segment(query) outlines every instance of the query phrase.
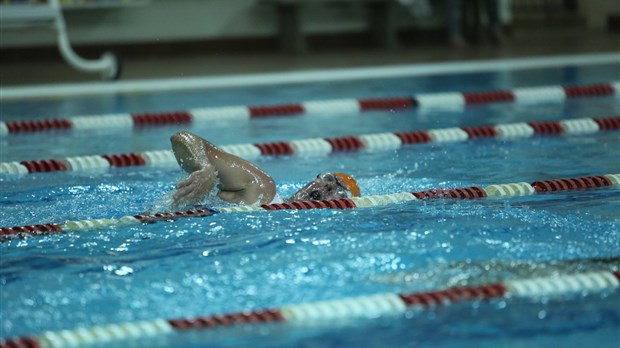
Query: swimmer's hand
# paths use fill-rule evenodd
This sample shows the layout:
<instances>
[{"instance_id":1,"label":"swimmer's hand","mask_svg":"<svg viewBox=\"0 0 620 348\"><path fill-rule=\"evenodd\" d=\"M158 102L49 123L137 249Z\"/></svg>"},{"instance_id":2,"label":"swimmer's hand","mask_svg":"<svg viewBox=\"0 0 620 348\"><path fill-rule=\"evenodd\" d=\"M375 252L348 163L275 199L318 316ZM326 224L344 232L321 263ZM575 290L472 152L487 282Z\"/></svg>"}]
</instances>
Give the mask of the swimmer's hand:
<instances>
[{"instance_id":1,"label":"swimmer's hand","mask_svg":"<svg viewBox=\"0 0 620 348\"><path fill-rule=\"evenodd\" d=\"M205 168L194 172L186 179L178 183L176 187L176 191L173 195L173 205L177 207L180 206L197 204L208 195L216 184L217 180L217 176L214 172L212 168Z\"/></svg>"}]
</instances>

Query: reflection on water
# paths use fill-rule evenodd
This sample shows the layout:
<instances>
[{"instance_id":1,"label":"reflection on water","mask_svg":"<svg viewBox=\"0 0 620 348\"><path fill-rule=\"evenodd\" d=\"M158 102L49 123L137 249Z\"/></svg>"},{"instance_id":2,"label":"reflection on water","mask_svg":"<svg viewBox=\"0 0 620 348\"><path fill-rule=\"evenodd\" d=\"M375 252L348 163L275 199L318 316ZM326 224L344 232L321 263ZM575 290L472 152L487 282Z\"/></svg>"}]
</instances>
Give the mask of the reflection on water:
<instances>
[{"instance_id":1,"label":"reflection on water","mask_svg":"<svg viewBox=\"0 0 620 348\"><path fill-rule=\"evenodd\" d=\"M620 271L620 257L603 258L581 259L524 262L520 261L498 261L482 262L467 260L445 264L437 264L434 268L417 270L413 269L386 275L381 275L370 278L374 281L390 283L407 283L416 282L429 283L433 278L440 277L445 279L445 287L460 287L500 282L506 280L553 276L568 274L599 271Z\"/></svg>"}]
</instances>

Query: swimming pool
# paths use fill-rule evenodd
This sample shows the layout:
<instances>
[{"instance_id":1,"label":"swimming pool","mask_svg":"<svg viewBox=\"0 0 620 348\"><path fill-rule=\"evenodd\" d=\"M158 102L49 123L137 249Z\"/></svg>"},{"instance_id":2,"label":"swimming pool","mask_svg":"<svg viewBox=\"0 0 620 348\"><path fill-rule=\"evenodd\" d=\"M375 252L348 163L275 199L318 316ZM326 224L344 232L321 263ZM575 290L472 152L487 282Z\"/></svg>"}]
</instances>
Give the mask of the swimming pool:
<instances>
[{"instance_id":1,"label":"swimming pool","mask_svg":"<svg viewBox=\"0 0 620 348\"><path fill-rule=\"evenodd\" d=\"M404 309L377 294L424 294L443 289L481 286L534 277L553 277L597 271L619 271L620 191L617 185L519 196L464 200L444 199L412 200L366 208L256 211L219 213L204 217L120 226L5 240L2 244L0 337L5 338L160 319L177 319L233 313L255 311L284 308L300 316L299 304L324 303L305 312L313 320L280 322L279 314L259 312L266 323L170 333L165 323L140 329L119 327L114 345L122 346L276 346L492 346L558 345L572 347L617 341L620 324L619 293L609 286L579 288L576 280L530 292L536 296L518 296L517 286L510 287L513 296L497 296L485 287L472 302L433 292L430 307ZM281 196L288 196L320 171L341 170L358 177L364 195L384 195L400 192L594 176L620 173L618 131L602 131L580 135L539 134L513 139L485 137L462 141L417 143L379 151L342 151L328 155L257 156L254 161L273 176ZM620 80L620 64L598 64L578 66L344 81L80 96L50 99L2 100L2 120L165 111L236 105L269 105L349 98L388 98L412 95L605 83ZM616 95L529 103L507 102L466 105L441 104L434 107L254 119L242 122L237 119L182 126L220 145L279 142L367 134L589 118L608 118L619 114L620 104ZM155 165L1 176L2 212L0 227L91 219L112 218L166 210L162 199L182 176L175 164ZM166 125L158 127L63 130L10 134L2 138L2 162L169 149L168 137L181 127ZM56 346L70 346L78 336L56 334ZM579 291L550 291L571 288Z\"/></svg>"}]
</instances>

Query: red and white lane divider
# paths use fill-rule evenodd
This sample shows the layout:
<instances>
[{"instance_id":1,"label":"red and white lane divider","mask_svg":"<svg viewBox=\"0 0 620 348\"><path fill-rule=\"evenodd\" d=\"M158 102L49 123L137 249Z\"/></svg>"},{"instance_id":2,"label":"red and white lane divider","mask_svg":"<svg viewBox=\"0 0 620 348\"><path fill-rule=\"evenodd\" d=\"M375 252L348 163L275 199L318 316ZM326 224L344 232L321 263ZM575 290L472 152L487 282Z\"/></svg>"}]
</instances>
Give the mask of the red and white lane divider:
<instances>
[{"instance_id":1,"label":"red and white lane divider","mask_svg":"<svg viewBox=\"0 0 620 348\"><path fill-rule=\"evenodd\" d=\"M134 127L195 124L212 122L216 120L241 121L258 118L307 114L326 114L330 115L353 114L376 110L394 110L415 108L455 106L460 107L467 105L500 102L530 103L535 102L560 102L571 98L605 96L620 94L620 81L606 83L575 86L551 86L520 88L496 91L423 94L412 96L370 99L343 99L312 101L299 103L262 106L233 106L200 108L183 111L175 111L82 116L63 119L50 119L0 122L0 136L17 133L29 133L57 129L73 129L78 130L109 128L119 128L130 129Z\"/></svg>"},{"instance_id":2,"label":"red and white lane divider","mask_svg":"<svg viewBox=\"0 0 620 348\"><path fill-rule=\"evenodd\" d=\"M609 118L586 118L567 120L504 124L492 126L435 129L423 131L403 132L391 132L330 138L315 138L267 143L227 145L220 147L225 151L249 160L264 156L292 155L297 156L317 156L340 152L350 152L365 150L374 152L395 150L409 144L434 142L438 143L461 142L483 137L506 139L526 138L536 135L556 135L561 134L574 135L589 134L601 131L613 131L620 130L620 115ZM103 170L111 167L173 165L177 163L172 150L157 150L138 153L114 154L68 157L58 159L4 162L0 163L0 174L21 174L64 171Z\"/></svg>"},{"instance_id":3,"label":"red and white lane divider","mask_svg":"<svg viewBox=\"0 0 620 348\"><path fill-rule=\"evenodd\" d=\"M279 210L328 209L348 209L368 207L374 207L414 200L433 199L474 199L492 197L509 197L524 196L549 192L597 188L609 186L620 186L620 174L607 174L609 175L535 181L531 183L522 182L503 184L494 184L483 187L477 186L461 188L437 189L409 192L401 192L383 195L372 195L334 200L310 201L300 201L288 203L278 203L266 205L247 205L209 209L182 211L130 216L126 216L116 219L91 219L34 225L7 227L0 228L0 242L11 238L67 232L80 232L113 227L173 220L186 217L202 217L219 213Z\"/></svg>"},{"instance_id":4,"label":"red and white lane divider","mask_svg":"<svg viewBox=\"0 0 620 348\"><path fill-rule=\"evenodd\" d=\"M419 311L451 305L456 303L516 298L526 298L557 297L569 295L607 291L615 291L620 285L620 271L594 271L574 274L561 274L545 277L518 279L476 286L453 288L424 292L377 294L322 301L288 305L273 309L253 309L240 312L175 319L159 319L57 331L48 331L36 336L0 339L0 348L33 347L59 348L106 344L115 342L144 339L192 330L206 330L227 327L279 322L306 324L333 322L349 319L372 319L402 315L408 310Z\"/></svg>"}]
</instances>

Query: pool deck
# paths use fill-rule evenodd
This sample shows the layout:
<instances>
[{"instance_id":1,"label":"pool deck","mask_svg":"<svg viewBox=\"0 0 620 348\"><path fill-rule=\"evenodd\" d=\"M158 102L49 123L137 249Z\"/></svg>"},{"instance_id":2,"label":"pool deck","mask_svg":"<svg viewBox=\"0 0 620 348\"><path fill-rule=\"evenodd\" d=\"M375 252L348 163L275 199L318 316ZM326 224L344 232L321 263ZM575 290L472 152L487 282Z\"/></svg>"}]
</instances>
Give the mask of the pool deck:
<instances>
[{"instance_id":1,"label":"pool deck","mask_svg":"<svg viewBox=\"0 0 620 348\"><path fill-rule=\"evenodd\" d=\"M315 47L305 54L297 55L279 52L265 45L259 48L239 49L228 49L210 45L206 48L197 48L197 43L189 43L186 51L183 45L165 46L149 46L144 52L134 48L125 52L121 51L123 66L122 80L153 79L163 78L212 77L241 74L272 73L324 69L388 66L392 65L532 57L544 57L562 55L620 52L620 32L610 32L602 30L587 30L582 27L521 27L513 29L503 44L499 45L484 41L462 47L454 47L444 42L439 34L421 41L402 35L399 47L390 50L367 47L357 44ZM4 88L16 86L28 86L44 84L91 82L98 82L98 76L79 72L68 66L53 49L47 48L44 55L33 51L3 51L0 86ZM86 54L92 58L97 49L86 48ZM80 54L84 47L75 47Z\"/></svg>"}]
</instances>

